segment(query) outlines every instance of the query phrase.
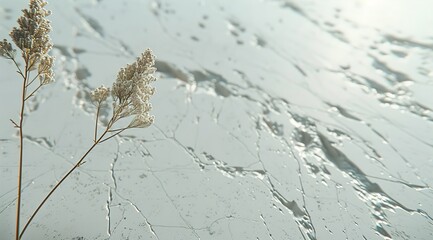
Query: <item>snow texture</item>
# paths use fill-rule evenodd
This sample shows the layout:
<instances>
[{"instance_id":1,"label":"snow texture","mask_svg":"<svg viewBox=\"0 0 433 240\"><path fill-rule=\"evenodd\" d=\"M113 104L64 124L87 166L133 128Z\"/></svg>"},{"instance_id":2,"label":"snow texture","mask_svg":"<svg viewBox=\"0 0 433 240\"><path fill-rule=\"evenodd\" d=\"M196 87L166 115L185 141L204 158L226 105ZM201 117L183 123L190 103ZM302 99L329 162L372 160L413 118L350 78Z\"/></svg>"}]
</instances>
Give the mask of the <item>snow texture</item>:
<instances>
[{"instance_id":1,"label":"snow texture","mask_svg":"<svg viewBox=\"0 0 433 240\"><path fill-rule=\"evenodd\" d=\"M95 108L90 102L90 91L99 85L111 86L119 69L134 60L145 48L151 48L157 57L158 79L154 84L157 92L151 100L156 122L148 128L130 130L98 146L75 173L59 188L30 225L23 239L42 239L93 240L97 239L220 240L227 239L244 240L409 239L433 239L433 81L433 27L432 2L427 0L340 1L334 0L217 0L154 1L136 0L52 0L47 7L52 13L56 82L44 88L28 105L24 127L25 139L22 220L26 220L50 189L92 144ZM15 219L16 180L19 140L9 120L18 118L20 82L12 64L3 58L0 62L1 81L0 96L0 239L13 239ZM0 0L0 38L6 38L27 1Z\"/></svg>"}]
</instances>

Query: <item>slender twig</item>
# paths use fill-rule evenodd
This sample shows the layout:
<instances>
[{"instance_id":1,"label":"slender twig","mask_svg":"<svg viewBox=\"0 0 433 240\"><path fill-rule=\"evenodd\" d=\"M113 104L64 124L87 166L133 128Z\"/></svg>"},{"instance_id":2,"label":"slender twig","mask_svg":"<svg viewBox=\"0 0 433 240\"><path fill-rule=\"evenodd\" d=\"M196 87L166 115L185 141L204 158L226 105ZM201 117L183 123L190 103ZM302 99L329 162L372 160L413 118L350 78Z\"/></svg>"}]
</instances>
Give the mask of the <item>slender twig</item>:
<instances>
[{"instance_id":1,"label":"slender twig","mask_svg":"<svg viewBox=\"0 0 433 240\"><path fill-rule=\"evenodd\" d=\"M126 128L121 128L117 129L109 130L109 132L113 132L122 131L127 129L131 127L124 127Z\"/></svg>"},{"instance_id":2,"label":"slender twig","mask_svg":"<svg viewBox=\"0 0 433 240\"><path fill-rule=\"evenodd\" d=\"M27 87L31 85L40 75L40 73L39 73L25 86Z\"/></svg>"},{"instance_id":3,"label":"slender twig","mask_svg":"<svg viewBox=\"0 0 433 240\"><path fill-rule=\"evenodd\" d=\"M18 167L18 180L17 195L16 218L16 240L20 240L19 230L20 232L20 222L21 200L22 180L22 176L23 154L23 124L25 107L26 95L26 86L27 82L28 70L29 68L27 67L28 59L25 59L26 65L25 69L25 73L21 75L24 77L23 80L21 102L20 119L18 127L19 127L20 150L19 160Z\"/></svg>"},{"instance_id":4,"label":"slender twig","mask_svg":"<svg viewBox=\"0 0 433 240\"><path fill-rule=\"evenodd\" d=\"M119 132L118 132L114 134L109 137L108 137L103 140L99 142L102 143L116 136L125 130L129 128L130 127L125 127L127 128L119 129Z\"/></svg>"},{"instance_id":5,"label":"slender twig","mask_svg":"<svg viewBox=\"0 0 433 240\"><path fill-rule=\"evenodd\" d=\"M25 78L25 77L21 69L18 64L15 60L14 58L9 58L11 59L18 70L17 72L24 78Z\"/></svg>"},{"instance_id":6,"label":"slender twig","mask_svg":"<svg viewBox=\"0 0 433 240\"><path fill-rule=\"evenodd\" d=\"M34 67L37 62L38 64L38 61L34 61L30 64L32 65L28 65L30 66L28 67L29 71L34 69L31 69Z\"/></svg>"},{"instance_id":7,"label":"slender twig","mask_svg":"<svg viewBox=\"0 0 433 240\"><path fill-rule=\"evenodd\" d=\"M94 135L94 142L96 142L97 137L98 123L99 113L101 105L101 103L99 102L97 107L96 118L95 124Z\"/></svg>"},{"instance_id":8,"label":"slender twig","mask_svg":"<svg viewBox=\"0 0 433 240\"><path fill-rule=\"evenodd\" d=\"M110 125L109 127L108 125L107 127L100 137L98 138L88 150L76 163L61 179L53 188L38 206L29 219L20 234L19 237L20 238L22 237L25 231L35 216L49 198L54 192L69 175L76 169L83 164L83 161L86 157L93 149L102 139L109 130Z\"/></svg>"},{"instance_id":9,"label":"slender twig","mask_svg":"<svg viewBox=\"0 0 433 240\"><path fill-rule=\"evenodd\" d=\"M19 125L14 121L15 120L9 119L14 125L15 128L19 128Z\"/></svg>"},{"instance_id":10,"label":"slender twig","mask_svg":"<svg viewBox=\"0 0 433 240\"><path fill-rule=\"evenodd\" d=\"M33 92L29 94L25 99L26 100L33 96L33 94L43 86L41 83L34 91L31 91Z\"/></svg>"}]
</instances>

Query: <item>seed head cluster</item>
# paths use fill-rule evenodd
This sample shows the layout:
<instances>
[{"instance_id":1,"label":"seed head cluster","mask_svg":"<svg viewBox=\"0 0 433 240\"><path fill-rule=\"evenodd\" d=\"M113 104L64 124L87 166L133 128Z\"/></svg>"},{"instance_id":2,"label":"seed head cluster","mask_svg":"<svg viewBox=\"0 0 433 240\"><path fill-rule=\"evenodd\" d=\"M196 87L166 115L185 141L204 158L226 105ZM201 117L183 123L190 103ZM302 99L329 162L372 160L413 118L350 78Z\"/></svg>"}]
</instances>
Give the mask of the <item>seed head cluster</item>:
<instances>
[{"instance_id":1,"label":"seed head cluster","mask_svg":"<svg viewBox=\"0 0 433 240\"><path fill-rule=\"evenodd\" d=\"M37 69L39 78L42 85L52 82L54 75L52 69L54 60L53 57L48 55L48 53L51 49L53 45L49 36L51 29L50 21L46 18L52 13L44 8L47 4L47 2L43 0L30 0L29 7L30 8L22 10L23 14L18 20L18 27L14 27L10 34L10 36L17 47L20 49L28 71L35 70ZM13 52L11 45L4 40L0 46L2 50L0 50L1 55L7 57L12 58L11 52Z\"/></svg>"},{"instance_id":2,"label":"seed head cluster","mask_svg":"<svg viewBox=\"0 0 433 240\"><path fill-rule=\"evenodd\" d=\"M149 84L156 80L154 74L156 70L155 66L155 57L150 49L146 49L134 63L129 64L118 72L116 80L111 89L104 86L99 87L90 93L91 101L100 108L111 94L113 101L113 113L112 124L120 119L128 117L133 117L127 128L143 128L152 124L155 118L149 114L151 107L149 100L156 90ZM22 10L23 15L18 18L18 26L13 28L9 35L17 48L21 50L22 56L25 63L25 71L20 71L23 78L27 79L29 75L22 74L32 71L36 71L40 81L40 85L45 85L51 83L54 77L53 69L54 57L47 55L53 45L49 36L51 29L50 21L46 18L52 13L44 7L48 4L45 0L30 0L28 9ZM10 42L4 40L0 42L0 56L11 59L15 62L15 50Z\"/></svg>"},{"instance_id":3,"label":"seed head cluster","mask_svg":"<svg viewBox=\"0 0 433 240\"><path fill-rule=\"evenodd\" d=\"M0 42L0 56L9 59L13 59L15 57L16 51L17 50L13 49L11 43L9 43L5 38L4 40Z\"/></svg>"},{"instance_id":4,"label":"seed head cluster","mask_svg":"<svg viewBox=\"0 0 433 240\"><path fill-rule=\"evenodd\" d=\"M107 99L110 93L110 89L102 85L94 90L90 92L91 99L94 103L99 104L100 104Z\"/></svg>"},{"instance_id":5,"label":"seed head cluster","mask_svg":"<svg viewBox=\"0 0 433 240\"><path fill-rule=\"evenodd\" d=\"M150 49L147 49L134 63L130 64L123 68L121 68L113 85L111 91L111 95L114 101L113 104L113 122L114 122L122 118L133 116L133 118L128 127L131 128L142 128L147 127L153 123L154 117L149 114L151 107L149 100L154 93L155 89L149 84L156 80L154 74L156 70L154 66L155 62L155 57ZM110 89L102 86L91 92L92 101L99 104L107 99Z\"/></svg>"}]
</instances>

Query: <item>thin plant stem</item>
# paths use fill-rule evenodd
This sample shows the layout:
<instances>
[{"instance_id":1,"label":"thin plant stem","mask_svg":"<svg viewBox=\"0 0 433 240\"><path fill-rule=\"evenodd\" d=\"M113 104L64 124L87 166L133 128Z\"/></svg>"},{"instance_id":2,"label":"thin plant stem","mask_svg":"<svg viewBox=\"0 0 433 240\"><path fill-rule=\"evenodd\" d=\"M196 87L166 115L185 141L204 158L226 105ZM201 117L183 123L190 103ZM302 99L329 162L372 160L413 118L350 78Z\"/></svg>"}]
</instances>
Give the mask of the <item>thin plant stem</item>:
<instances>
[{"instance_id":1,"label":"thin plant stem","mask_svg":"<svg viewBox=\"0 0 433 240\"><path fill-rule=\"evenodd\" d=\"M27 87L33 83L41 74L39 73L25 86Z\"/></svg>"},{"instance_id":2,"label":"thin plant stem","mask_svg":"<svg viewBox=\"0 0 433 240\"><path fill-rule=\"evenodd\" d=\"M34 61L31 63L31 66L30 64L28 68L29 70L33 68L37 62L38 61ZM28 64L27 63L27 65L28 65Z\"/></svg>"},{"instance_id":3,"label":"thin plant stem","mask_svg":"<svg viewBox=\"0 0 433 240\"><path fill-rule=\"evenodd\" d=\"M99 142L102 143L116 136L125 130L129 128L127 127L122 129L117 129L120 131L114 134L109 137L108 137L105 139Z\"/></svg>"},{"instance_id":4,"label":"thin plant stem","mask_svg":"<svg viewBox=\"0 0 433 240\"><path fill-rule=\"evenodd\" d=\"M33 96L34 93L42 87L42 84L41 84L33 91L31 91L33 92L29 94L25 99L26 100Z\"/></svg>"},{"instance_id":5,"label":"thin plant stem","mask_svg":"<svg viewBox=\"0 0 433 240\"><path fill-rule=\"evenodd\" d=\"M96 142L97 136L98 123L99 113L101 105L101 103L99 102L97 107L96 118L95 124L94 137L94 142Z\"/></svg>"},{"instance_id":6,"label":"thin plant stem","mask_svg":"<svg viewBox=\"0 0 433 240\"><path fill-rule=\"evenodd\" d=\"M121 131L122 129L122 131L127 129L131 127L124 127L126 128L121 128L117 129L109 130L109 132L114 132Z\"/></svg>"},{"instance_id":7,"label":"thin plant stem","mask_svg":"<svg viewBox=\"0 0 433 240\"><path fill-rule=\"evenodd\" d=\"M13 120L11 119L9 119L14 125L15 128L19 128L18 124Z\"/></svg>"},{"instance_id":8,"label":"thin plant stem","mask_svg":"<svg viewBox=\"0 0 433 240\"><path fill-rule=\"evenodd\" d=\"M28 61L26 58L26 63L25 72L24 74L20 74L24 76L23 81L21 97L21 102L20 119L18 127L19 127L20 150L19 160L18 165L18 180L17 195L16 218L16 240L20 239L19 231L20 233L20 220L21 202L22 180L22 176L23 154L23 124L25 107L26 95L26 88L28 73L28 69L27 65Z\"/></svg>"},{"instance_id":9,"label":"thin plant stem","mask_svg":"<svg viewBox=\"0 0 433 240\"><path fill-rule=\"evenodd\" d=\"M26 77L24 75L18 64L14 58L9 58L11 59L18 70L17 72L24 78Z\"/></svg>"},{"instance_id":10,"label":"thin plant stem","mask_svg":"<svg viewBox=\"0 0 433 240\"><path fill-rule=\"evenodd\" d=\"M32 221L35 216L49 198L54 192L71 173L80 166L85 158L94 148L102 139L109 130L110 126L112 125L108 125L104 132L102 134L93 144L87 151L76 163L61 179L53 188L38 206L29 219L21 232L19 236L20 240L27 228Z\"/></svg>"}]
</instances>

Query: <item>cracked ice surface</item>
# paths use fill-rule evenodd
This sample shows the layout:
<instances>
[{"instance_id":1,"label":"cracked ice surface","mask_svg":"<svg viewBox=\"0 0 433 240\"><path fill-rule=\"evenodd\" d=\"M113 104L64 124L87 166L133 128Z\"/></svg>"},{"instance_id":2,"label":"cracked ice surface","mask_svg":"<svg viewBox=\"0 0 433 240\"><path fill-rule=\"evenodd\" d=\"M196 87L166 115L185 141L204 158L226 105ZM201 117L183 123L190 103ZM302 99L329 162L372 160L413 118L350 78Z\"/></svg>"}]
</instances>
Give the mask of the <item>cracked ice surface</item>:
<instances>
[{"instance_id":1,"label":"cracked ice surface","mask_svg":"<svg viewBox=\"0 0 433 240\"><path fill-rule=\"evenodd\" d=\"M89 102L89 91L102 84L111 85L119 68L132 61L146 48L151 48L157 56L160 79L154 85L158 91L152 99L156 121L150 128L130 131L97 147L82 166L57 191L28 228L25 239L308 239L433 239L433 111L433 83L433 31L427 23L433 22L430 10L433 6L429 0L411 1L344 1L230 0L210 1L67 0L51 2L54 50L56 58L56 83L45 88L29 104L25 127L25 155L22 218L27 218L46 193L90 146L95 108ZM17 117L19 83L10 63L3 59L0 63L1 74L0 161L0 239L13 239L14 225L18 139L8 119ZM26 2L0 0L0 38L6 37Z\"/></svg>"}]
</instances>

